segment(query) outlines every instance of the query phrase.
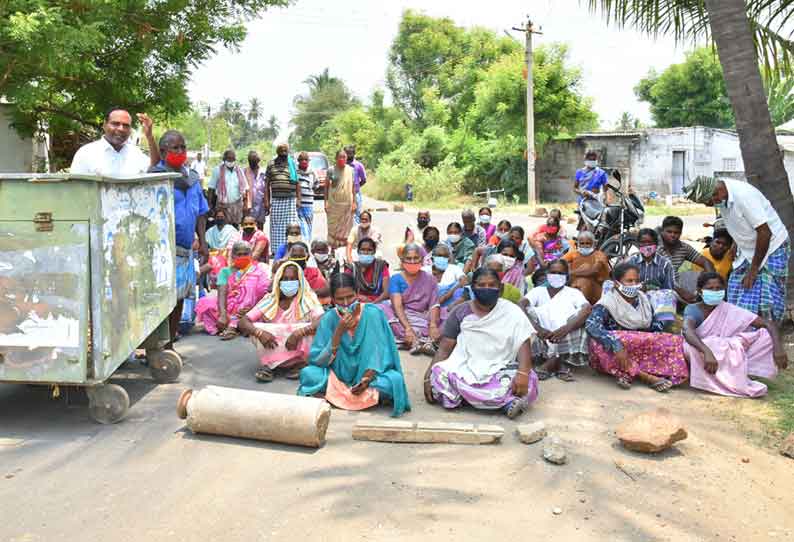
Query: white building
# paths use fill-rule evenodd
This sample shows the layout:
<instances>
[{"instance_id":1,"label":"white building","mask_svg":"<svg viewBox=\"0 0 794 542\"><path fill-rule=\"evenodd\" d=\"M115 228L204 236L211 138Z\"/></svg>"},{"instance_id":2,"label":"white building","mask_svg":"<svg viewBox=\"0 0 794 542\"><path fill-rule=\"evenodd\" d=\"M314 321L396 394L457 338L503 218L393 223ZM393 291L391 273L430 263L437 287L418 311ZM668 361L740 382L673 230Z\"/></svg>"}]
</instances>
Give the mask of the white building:
<instances>
[{"instance_id":1,"label":"white building","mask_svg":"<svg viewBox=\"0 0 794 542\"><path fill-rule=\"evenodd\" d=\"M43 136L40 140L20 136L12 126L11 105L0 99L0 173L32 172L35 164L39 171L48 169L47 137Z\"/></svg>"}]
</instances>

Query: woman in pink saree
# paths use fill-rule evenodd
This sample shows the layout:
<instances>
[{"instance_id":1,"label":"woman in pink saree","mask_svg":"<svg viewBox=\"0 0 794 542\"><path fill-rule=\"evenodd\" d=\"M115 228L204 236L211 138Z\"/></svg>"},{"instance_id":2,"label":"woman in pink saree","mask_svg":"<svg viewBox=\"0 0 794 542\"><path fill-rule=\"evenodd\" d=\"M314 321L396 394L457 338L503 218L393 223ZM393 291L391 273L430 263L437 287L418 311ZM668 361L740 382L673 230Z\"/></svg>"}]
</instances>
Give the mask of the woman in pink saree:
<instances>
[{"instance_id":1,"label":"woman in pink saree","mask_svg":"<svg viewBox=\"0 0 794 542\"><path fill-rule=\"evenodd\" d=\"M203 325L208 334L216 336L219 332L221 340L230 340L239 335L237 327L239 316L252 308L266 293L270 285L270 273L266 265L253 261L251 245L243 241L238 241L232 247L232 265L221 270L217 278L218 292L212 292L199 300L196 306L196 317Z\"/></svg>"},{"instance_id":2,"label":"woman in pink saree","mask_svg":"<svg viewBox=\"0 0 794 542\"><path fill-rule=\"evenodd\" d=\"M257 351L260 364L255 376L259 382L270 382L274 379L276 370L286 369L286 378L297 379L300 373L300 369L306 366L313 336L316 331L318 321L325 311L304 277L302 268L294 261L287 261L280 266L274 278L272 292L264 297L260 302L241 319L239 326L241 331L248 334Z\"/></svg>"},{"instance_id":3,"label":"woman in pink saree","mask_svg":"<svg viewBox=\"0 0 794 542\"><path fill-rule=\"evenodd\" d=\"M726 286L724 278L717 273L709 272L700 275L697 286L702 302L686 306L684 314L684 353L690 365L690 386L721 395L740 397L760 397L767 393L767 385L750 379L750 375L766 378L774 378L779 370L787 368L788 360L775 324L759 317L753 313L724 301Z\"/></svg>"}]
</instances>

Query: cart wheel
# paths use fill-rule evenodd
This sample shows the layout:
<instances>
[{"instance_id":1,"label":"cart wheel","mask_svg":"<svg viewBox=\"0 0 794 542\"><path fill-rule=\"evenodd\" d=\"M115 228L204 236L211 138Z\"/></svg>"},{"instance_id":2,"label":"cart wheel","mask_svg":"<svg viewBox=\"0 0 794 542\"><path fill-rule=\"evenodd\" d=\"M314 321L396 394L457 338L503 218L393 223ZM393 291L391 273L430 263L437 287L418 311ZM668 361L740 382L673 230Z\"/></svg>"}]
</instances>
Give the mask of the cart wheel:
<instances>
[{"instance_id":1,"label":"cart wheel","mask_svg":"<svg viewBox=\"0 0 794 542\"><path fill-rule=\"evenodd\" d=\"M116 423L123 419L129 409L130 403L129 397L125 389L119 385L111 384L105 384L86 389L89 400L89 412L91 417L96 421L103 424L111 424Z\"/></svg>"},{"instance_id":2,"label":"cart wheel","mask_svg":"<svg viewBox=\"0 0 794 542\"><path fill-rule=\"evenodd\" d=\"M176 381L182 369L182 362L181 358L177 352L170 350L163 350L148 358L151 377L158 383L170 383Z\"/></svg>"}]
</instances>

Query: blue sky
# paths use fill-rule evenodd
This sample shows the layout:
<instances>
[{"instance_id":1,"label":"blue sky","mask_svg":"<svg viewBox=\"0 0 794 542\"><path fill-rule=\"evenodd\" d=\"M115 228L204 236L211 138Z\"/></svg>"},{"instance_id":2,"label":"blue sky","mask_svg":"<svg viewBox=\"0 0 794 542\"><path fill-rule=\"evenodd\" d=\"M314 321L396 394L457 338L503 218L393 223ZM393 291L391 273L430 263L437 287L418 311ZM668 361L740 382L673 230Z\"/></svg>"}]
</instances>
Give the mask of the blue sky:
<instances>
[{"instance_id":1,"label":"blue sky","mask_svg":"<svg viewBox=\"0 0 794 542\"><path fill-rule=\"evenodd\" d=\"M260 18L248 23L248 36L239 51L222 50L194 73L190 98L217 106L227 97L246 103L254 95L262 100L266 117L274 113L285 127L288 123L293 96L305 91L303 82L309 74L317 73L328 67L333 75L341 77L359 98L366 99L376 87L384 86L389 46L396 35L401 14L406 9L417 9L433 16L446 16L463 26L484 26L500 33L520 25L529 14L544 34L536 37L536 44L559 41L569 44L571 61L583 69L585 93L592 97L603 127L610 128L624 110L646 121L650 120L646 104L638 103L631 89L652 68L659 70L683 59L685 49L676 46L672 39L663 38L656 40L636 32L607 26L600 15L591 15L579 0L494 0L490 4L477 0L299 0L290 8L270 11ZM517 39L523 40L523 35L512 32Z\"/></svg>"}]
</instances>

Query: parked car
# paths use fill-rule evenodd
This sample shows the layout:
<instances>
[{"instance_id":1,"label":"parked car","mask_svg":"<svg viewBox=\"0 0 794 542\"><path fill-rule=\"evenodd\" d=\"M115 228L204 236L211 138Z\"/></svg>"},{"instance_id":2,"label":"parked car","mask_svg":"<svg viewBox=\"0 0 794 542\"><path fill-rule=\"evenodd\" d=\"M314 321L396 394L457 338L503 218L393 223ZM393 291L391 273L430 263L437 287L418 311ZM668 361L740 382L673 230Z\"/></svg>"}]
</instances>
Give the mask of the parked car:
<instances>
[{"instance_id":1,"label":"parked car","mask_svg":"<svg viewBox=\"0 0 794 542\"><path fill-rule=\"evenodd\" d=\"M309 158L309 167L315 174L315 183L314 187L315 198L324 199L325 194L324 189L325 184L329 167L329 162L325 154L321 152L308 152ZM296 153L294 157L297 162L298 153Z\"/></svg>"}]
</instances>

